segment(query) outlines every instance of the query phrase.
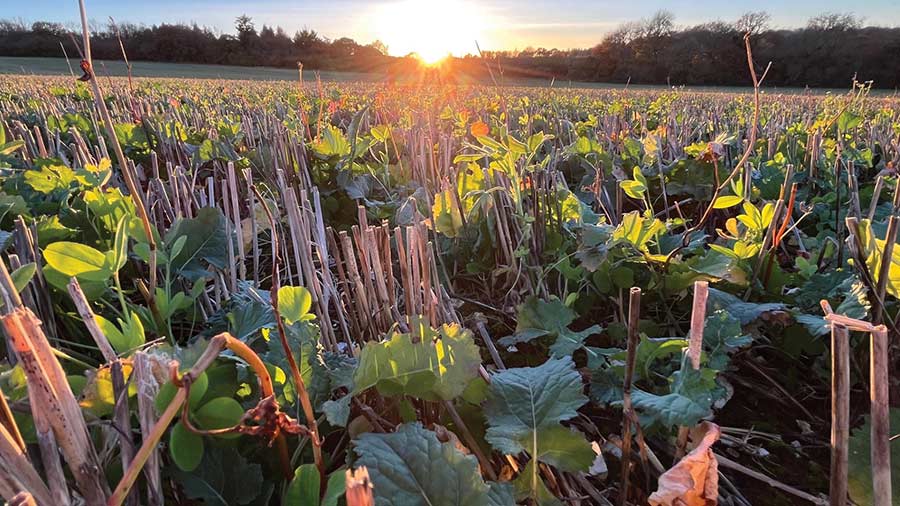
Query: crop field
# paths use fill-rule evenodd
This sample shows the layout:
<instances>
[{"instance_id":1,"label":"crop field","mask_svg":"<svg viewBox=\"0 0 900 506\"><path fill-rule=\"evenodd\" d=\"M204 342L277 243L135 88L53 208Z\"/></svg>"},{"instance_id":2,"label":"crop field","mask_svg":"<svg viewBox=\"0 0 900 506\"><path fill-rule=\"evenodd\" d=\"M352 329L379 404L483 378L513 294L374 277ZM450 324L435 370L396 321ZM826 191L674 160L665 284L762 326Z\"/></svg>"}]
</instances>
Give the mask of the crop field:
<instances>
[{"instance_id":1,"label":"crop field","mask_svg":"<svg viewBox=\"0 0 900 506\"><path fill-rule=\"evenodd\" d=\"M135 78L214 79L298 82L298 72L293 69L262 67L245 67L222 65L147 62L132 62L132 74ZM69 76L78 71L76 60L68 62L63 58L24 57L0 57L0 75ZM662 85L601 83L518 77L500 79L496 84L506 87L551 87L557 89L587 89L610 90L669 91L671 87ZM302 72L304 82L314 82L318 79L327 82L366 82L377 83L386 81L385 74L341 71L307 71ZM762 92L777 95L812 95L843 94L845 90L822 88L789 88L770 88ZM97 61L100 77L127 77L129 68L122 61ZM720 86L680 87L681 91L750 94L753 87ZM894 90L877 89L869 92L872 96L887 97L896 97L898 93ZM468 84L494 85L490 78ZM410 84L417 84L416 78L404 78Z\"/></svg>"},{"instance_id":2,"label":"crop field","mask_svg":"<svg viewBox=\"0 0 900 506\"><path fill-rule=\"evenodd\" d=\"M900 249L894 247L900 223L900 98L870 94L866 85L824 95L651 89L578 89L481 85L452 86L296 80L296 71L135 64L136 79L102 75L78 83L54 62L20 63L26 73L62 75L0 75L0 319L5 335L0 347L0 496L28 491L34 504L318 505L737 505L844 504L900 504L898 475L900 414L887 395L900 387ZM152 76L250 78L259 80L160 79ZM0 72L16 72L9 58Z\"/></svg>"},{"instance_id":3,"label":"crop field","mask_svg":"<svg viewBox=\"0 0 900 506\"><path fill-rule=\"evenodd\" d=\"M298 70L266 67L242 67L223 65L147 62L132 62L132 74L136 76L158 78L225 79L275 81L298 81ZM67 62L65 58L20 57L0 57L0 74L52 76L70 75L70 65L72 65L71 72L78 72L78 60ZM379 75L353 72L321 71L317 73L323 81L369 81L378 79ZM124 77L128 75L128 69L123 61L99 61L95 62L100 76ZM305 80L316 81L316 73L308 71L303 76Z\"/></svg>"}]
</instances>

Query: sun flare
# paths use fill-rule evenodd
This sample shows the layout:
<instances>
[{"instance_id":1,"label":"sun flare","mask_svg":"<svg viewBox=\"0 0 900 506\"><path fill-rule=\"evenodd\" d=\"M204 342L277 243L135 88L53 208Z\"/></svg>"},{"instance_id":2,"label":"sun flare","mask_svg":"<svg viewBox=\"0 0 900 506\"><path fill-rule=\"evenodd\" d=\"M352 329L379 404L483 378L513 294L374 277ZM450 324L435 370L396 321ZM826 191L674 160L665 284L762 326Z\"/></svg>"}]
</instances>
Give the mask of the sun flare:
<instances>
[{"instance_id":1,"label":"sun flare","mask_svg":"<svg viewBox=\"0 0 900 506\"><path fill-rule=\"evenodd\" d=\"M435 1L431 0L404 0L380 5L377 9L375 16L375 30L379 39L387 45L389 53L395 56L404 56L414 52L426 64L435 64L449 55L459 56L476 51L475 40L484 45L484 30L487 23L486 14L475 5L464 0Z\"/></svg>"}]
</instances>

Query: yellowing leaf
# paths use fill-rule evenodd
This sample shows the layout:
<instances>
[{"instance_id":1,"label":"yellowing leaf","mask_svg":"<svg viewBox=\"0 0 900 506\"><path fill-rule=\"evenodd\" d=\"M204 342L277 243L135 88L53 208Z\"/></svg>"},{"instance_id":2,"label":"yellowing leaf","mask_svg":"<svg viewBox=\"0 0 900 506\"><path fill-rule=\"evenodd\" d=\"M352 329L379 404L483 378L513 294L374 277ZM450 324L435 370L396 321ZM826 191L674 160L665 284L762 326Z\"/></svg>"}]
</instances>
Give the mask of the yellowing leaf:
<instances>
[{"instance_id":1,"label":"yellowing leaf","mask_svg":"<svg viewBox=\"0 0 900 506\"><path fill-rule=\"evenodd\" d=\"M637 211L633 211L624 215L622 221L613 233L613 239L623 239L633 244L637 249L647 253L647 244L665 229L665 225L659 220L654 218L648 219L641 216Z\"/></svg>"},{"instance_id":2,"label":"yellowing leaf","mask_svg":"<svg viewBox=\"0 0 900 506\"><path fill-rule=\"evenodd\" d=\"M451 190L446 190L435 195L434 203L432 209L435 230L449 237L456 237L462 229L463 222L462 217Z\"/></svg>"},{"instance_id":3,"label":"yellowing leaf","mask_svg":"<svg viewBox=\"0 0 900 506\"><path fill-rule=\"evenodd\" d=\"M714 209L724 209L732 207L739 204L743 201L742 197L732 195L730 196L723 196L717 197L713 205Z\"/></svg>"},{"instance_id":4,"label":"yellowing leaf","mask_svg":"<svg viewBox=\"0 0 900 506\"><path fill-rule=\"evenodd\" d=\"M312 303L312 298L311 294L306 288L297 286L283 286L278 291L278 308L281 317L290 325L297 321L304 321L314 319L315 315L309 313Z\"/></svg>"}]
</instances>

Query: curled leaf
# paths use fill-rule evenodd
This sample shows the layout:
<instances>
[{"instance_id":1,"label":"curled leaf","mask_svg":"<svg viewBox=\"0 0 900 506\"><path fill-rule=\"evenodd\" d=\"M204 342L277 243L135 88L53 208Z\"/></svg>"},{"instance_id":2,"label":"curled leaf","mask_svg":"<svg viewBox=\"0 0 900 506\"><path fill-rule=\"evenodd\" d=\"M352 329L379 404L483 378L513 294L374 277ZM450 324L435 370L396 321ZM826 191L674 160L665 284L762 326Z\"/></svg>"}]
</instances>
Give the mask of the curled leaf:
<instances>
[{"instance_id":1,"label":"curled leaf","mask_svg":"<svg viewBox=\"0 0 900 506\"><path fill-rule=\"evenodd\" d=\"M703 436L699 443L693 450L659 478L657 491L652 494L647 501L653 506L714 506L718 504L718 487L717 460L712 450L712 445L719 440L721 433L719 426L710 422L705 422L697 427Z\"/></svg>"}]
</instances>

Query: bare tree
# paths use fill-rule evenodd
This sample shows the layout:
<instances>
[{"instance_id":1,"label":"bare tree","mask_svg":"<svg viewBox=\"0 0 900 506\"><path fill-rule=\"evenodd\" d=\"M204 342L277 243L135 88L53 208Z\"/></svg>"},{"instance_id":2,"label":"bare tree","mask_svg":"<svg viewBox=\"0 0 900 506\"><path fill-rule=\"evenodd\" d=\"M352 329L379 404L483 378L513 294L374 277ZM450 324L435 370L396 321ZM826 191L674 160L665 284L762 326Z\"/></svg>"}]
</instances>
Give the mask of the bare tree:
<instances>
[{"instance_id":1,"label":"bare tree","mask_svg":"<svg viewBox=\"0 0 900 506\"><path fill-rule=\"evenodd\" d=\"M858 29L862 26L862 19L851 13L824 13L810 18L807 24L807 28L812 30L831 31L846 31Z\"/></svg>"},{"instance_id":2,"label":"bare tree","mask_svg":"<svg viewBox=\"0 0 900 506\"><path fill-rule=\"evenodd\" d=\"M659 10L650 18L645 20L641 23L642 27L643 36L650 38L659 38L671 35L674 30L674 16L671 12L664 10Z\"/></svg>"},{"instance_id":3,"label":"bare tree","mask_svg":"<svg viewBox=\"0 0 900 506\"><path fill-rule=\"evenodd\" d=\"M771 20L771 15L764 11L748 11L741 16L734 24L735 29L742 33L749 33L752 35L757 35L769 29L769 25Z\"/></svg>"}]
</instances>

